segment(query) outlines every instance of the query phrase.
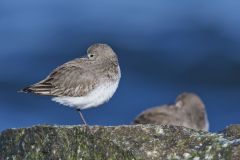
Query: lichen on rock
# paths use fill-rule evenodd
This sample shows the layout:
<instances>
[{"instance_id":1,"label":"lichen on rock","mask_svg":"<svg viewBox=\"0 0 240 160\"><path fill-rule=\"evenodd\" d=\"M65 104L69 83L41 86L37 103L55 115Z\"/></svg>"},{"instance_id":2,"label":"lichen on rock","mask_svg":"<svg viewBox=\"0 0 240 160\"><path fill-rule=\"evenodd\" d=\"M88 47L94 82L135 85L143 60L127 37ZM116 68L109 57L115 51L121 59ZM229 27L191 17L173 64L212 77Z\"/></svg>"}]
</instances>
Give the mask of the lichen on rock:
<instances>
[{"instance_id":1,"label":"lichen on rock","mask_svg":"<svg viewBox=\"0 0 240 160\"><path fill-rule=\"evenodd\" d=\"M204 159L235 159L239 158L240 142L238 138L227 139L224 133L217 134L193 130L181 127L153 125L134 125L132 126L125 126L107 127L95 126L91 127L81 126L35 126L30 128L14 129L8 129L0 134L0 160L11 159L21 160L24 159L71 159L75 160L84 159L96 160L107 159L111 160L120 159L126 160L143 159L153 160L170 159L193 159L197 160Z\"/></svg>"},{"instance_id":2,"label":"lichen on rock","mask_svg":"<svg viewBox=\"0 0 240 160\"><path fill-rule=\"evenodd\" d=\"M223 133L226 138L240 139L240 125L231 125L227 127L226 126L226 130L225 128L221 133Z\"/></svg>"}]
</instances>

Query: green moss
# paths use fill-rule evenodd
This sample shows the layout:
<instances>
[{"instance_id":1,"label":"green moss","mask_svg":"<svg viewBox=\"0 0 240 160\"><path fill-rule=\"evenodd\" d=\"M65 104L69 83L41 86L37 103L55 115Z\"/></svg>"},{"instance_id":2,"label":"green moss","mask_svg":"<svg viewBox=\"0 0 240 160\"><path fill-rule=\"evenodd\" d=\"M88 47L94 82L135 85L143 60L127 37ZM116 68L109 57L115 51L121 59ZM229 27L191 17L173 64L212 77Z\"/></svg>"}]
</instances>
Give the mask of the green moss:
<instances>
[{"instance_id":1,"label":"green moss","mask_svg":"<svg viewBox=\"0 0 240 160\"><path fill-rule=\"evenodd\" d=\"M0 136L0 159L24 159L66 159L70 160L83 159L111 160L120 159L158 159L192 159L194 158L205 159L209 158L214 159L234 159L234 157L240 156L238 151L240 144L233 144L232 140L225 139L222 134L212 134L180 127L166 126L142 125L138 126L94 127L90 131L88 127L80 126L36 126L31 128L10 130L2 132Z\"/></svg>"}]
</instances>

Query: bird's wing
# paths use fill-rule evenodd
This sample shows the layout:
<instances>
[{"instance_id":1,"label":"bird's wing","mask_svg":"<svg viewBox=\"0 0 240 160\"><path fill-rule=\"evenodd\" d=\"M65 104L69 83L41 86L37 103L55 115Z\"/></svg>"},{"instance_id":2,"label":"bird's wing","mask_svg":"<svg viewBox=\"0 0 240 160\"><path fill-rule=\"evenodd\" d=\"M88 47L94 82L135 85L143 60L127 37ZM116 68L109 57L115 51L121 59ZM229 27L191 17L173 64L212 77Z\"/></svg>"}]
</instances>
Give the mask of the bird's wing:
<instances>
[{"instance_id":1,"label":"bird's wing","mask_svg":"<svg viewBox=\"0 0 240 160\"><path fill-rule=\"evenodd\" d=\"M27 87L22 90L24 92L30 92L41 95L56 96L56 97L63 96L77 97L84 96L86 95L96 87L97 82L96 75L90 70L82 65L81 64L85 62L80 60L82 59L75 59L77 60L70 61L55 69L48 77L41 81L31 86Z\"/></svg>"},{"instance_id":2,"label":"bird's wing","mask_svg":"<svg viewBox=\"0 0 240 160\"><path fill-rule=\"evenodd\" d=\"M171 105L163 105L163 106L152 108L149 109L143 112L135 119L133 123L136 124L173 124L178 123L177 116L177 111L175 107Z\"/></svg>"}]
</instances>

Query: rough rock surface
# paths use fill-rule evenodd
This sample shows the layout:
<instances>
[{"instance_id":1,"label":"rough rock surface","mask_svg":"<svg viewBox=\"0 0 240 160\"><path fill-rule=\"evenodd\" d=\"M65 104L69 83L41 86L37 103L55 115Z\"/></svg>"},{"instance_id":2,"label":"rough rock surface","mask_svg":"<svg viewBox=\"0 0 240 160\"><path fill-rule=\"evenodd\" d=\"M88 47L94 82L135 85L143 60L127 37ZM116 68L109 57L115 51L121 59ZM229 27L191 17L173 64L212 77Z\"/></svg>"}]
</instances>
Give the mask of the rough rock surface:
<instances>
[{"instance_id":1,"label":"rough rock surface","mask_svg":"<svg viewBox=\"0 0 240 160\"><path fill-rule=\"evenodd\" d=\"M231 125L227 127L227 128L222 131L222 132L226 138L231 139L240 139L240 125L235 124L237 125Z\"/></svg>"},{"instance_id":2,"label":"rough rock surface","mask_svg":"<svg viewBox=\"0 0 240 160\"><path fill-rule=\"evenodd\" d=\"M239 126L233 126L229 127L221 133L218 134L192 130L181 127L153 125L138 125L134 126L128 126L106 127L95 126L90 128L83 126L35 126L30 128L16 129L8 129L0 134L0 160L13 159L17 160L30 159L71 159L75 160L83 159L98 160L105 159L103 160L128 159L133 160L135 159L152 160L181 159L192 159L196 160L205 159L240 159L240 140L238 139L240 134Z\"/></svg>"},{"instance_id":3,"label":"rough rock surface","mask_svg":"<svg viewBox=\"0 0 240 160\"><path fill-rule=\"evenodd\" d=\"M240 147L239 143L240 137L240 125L232 125L228 126L226 129L225 128L222 132L225 138L231 141L236 143L236 145L233 149L233 151L232 149L234 159L239 160L240 160Z\"/></svg>"}]
</instances>

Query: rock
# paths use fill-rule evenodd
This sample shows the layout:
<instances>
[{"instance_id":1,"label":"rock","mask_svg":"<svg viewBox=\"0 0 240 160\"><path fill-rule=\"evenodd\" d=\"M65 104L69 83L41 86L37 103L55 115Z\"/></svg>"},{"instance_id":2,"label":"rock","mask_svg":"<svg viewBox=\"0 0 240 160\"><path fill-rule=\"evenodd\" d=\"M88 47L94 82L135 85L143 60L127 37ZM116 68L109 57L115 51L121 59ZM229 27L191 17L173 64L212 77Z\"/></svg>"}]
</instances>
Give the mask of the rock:
<instances>
[{"instance_id":1,"label":"rock","mask_svg":"<svg viewBox=\"0 0 240 160\"><path fill-rule=\"evenodd\" d=\"M8 129L0 134L0 160L11 159L19 160L26 159L76 159L105 160L107 159L112 160L119 159L128 160L141 159L145 160L188 159L193 159L197 160L204 159L239 159L240 140L232 138L231 140L224 137L224 133L218 134L210 133L201 131L197 131L181 127L171 126L149 125L135 125L131 126L104 127L96 126L89 128L85 126L35 126L30 128L14 129Z\"/></svg>"},{"instance_id":2,"label":"rock","mask_svg":"<svg viewBox=\"0 0 240 160\"><path fill-rule=\"evenodd\" d=\"M235 158L236 159L240 160L240 148L239 144L240 138L240 125L231 125L229 126L221 132L219 133L222 133L226 139L227 139L234 142L235 140L236 146L236 148L235 146L233 151L232 151Z\"/></svg>"},{"instance_id":3,"label":"rock","mask_svg":"<svg viewBox=\"0 0 240 160\"><path fill-rule=\"evenodd\" d=\"M226 129L225 128L222 132L226 138L233 139L240 139L240 125L232 125L228 126Z\"/></svg>"}]
</instances>

